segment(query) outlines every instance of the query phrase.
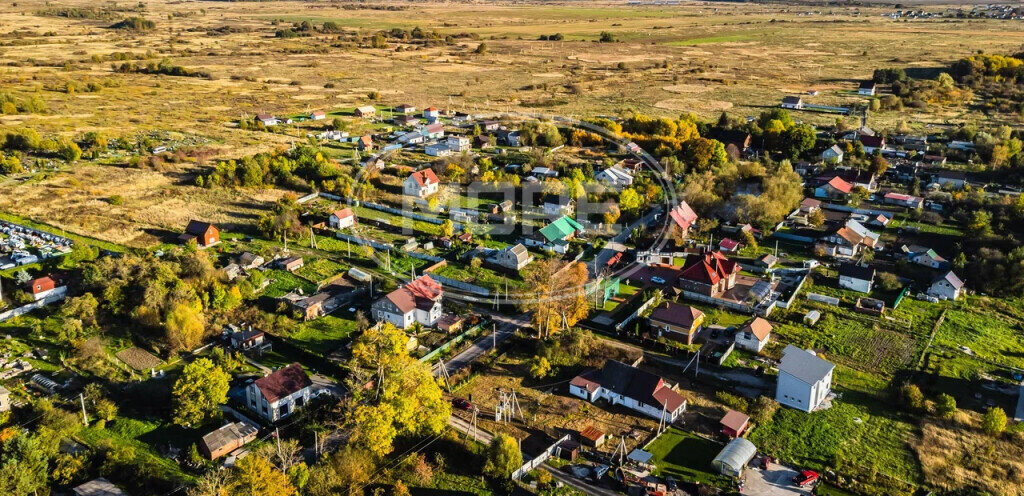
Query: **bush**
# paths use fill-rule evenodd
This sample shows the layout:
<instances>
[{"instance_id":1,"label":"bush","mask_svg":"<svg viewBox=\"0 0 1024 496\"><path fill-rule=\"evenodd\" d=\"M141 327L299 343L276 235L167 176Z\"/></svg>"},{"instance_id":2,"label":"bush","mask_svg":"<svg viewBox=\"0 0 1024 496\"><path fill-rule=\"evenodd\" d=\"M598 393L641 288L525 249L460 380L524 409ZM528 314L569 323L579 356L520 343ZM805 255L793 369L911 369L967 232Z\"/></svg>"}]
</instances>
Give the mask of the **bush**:
<instances>
[{"instance_id":1,"label":"bush","mask_svg":"<svg viewBox=\"0 0 1024 496\"><path fill-rule=\"evenodd\" d=\"M878 274L878 283L881 288L887 291L895 291L900 289L902 285L898 276L889 272L882 272Z\"/></svg>"},{"instance_id":2,"label":"bush","mask_svg":"<svg viewBox=\"0 0 1024 496\"><path fill-rule=\"evenodd\" d=\"M955 398L948 394L943 393L939 395L935 408L936 408L936 414L943 418L949 419L953 417L957 410L957 406Z\"/></svg>"},{"instance_id":3,"label":"bush","mask_svg":"<svg viewBox=\"0 0 1024 496\"><path fill-rule=\"evenodd\" d=\"M985 433L990 435L995 436L1001 433L1006 429L1007 421L1007 417L1005 412L1002 408L996 407L991 407L984 413L982 420L982 427Z\"/></svg>"},{"instance_id":4,"label":"bush","mask_svg":"<svg viewBox=\"0 0 1024 496\"><path fill-rule=\"evenodd\" d=\"M924 406L924 396L919 387L913 384L904 384L900 390L900 402L907 411L914 412L922 410Z\"/></svg>"},{"instance_id":5,"label":"bush","mask_svg":"<svg viewBox=\"0 0 1024 496\"><path fill-rule=\"evenodd\" d=\"M716 394L716 399L721 403L734 410L746 413L749 408L749 403L747 399L740 397L724 391L718 391Z\"/></svg>"}]
</instances>

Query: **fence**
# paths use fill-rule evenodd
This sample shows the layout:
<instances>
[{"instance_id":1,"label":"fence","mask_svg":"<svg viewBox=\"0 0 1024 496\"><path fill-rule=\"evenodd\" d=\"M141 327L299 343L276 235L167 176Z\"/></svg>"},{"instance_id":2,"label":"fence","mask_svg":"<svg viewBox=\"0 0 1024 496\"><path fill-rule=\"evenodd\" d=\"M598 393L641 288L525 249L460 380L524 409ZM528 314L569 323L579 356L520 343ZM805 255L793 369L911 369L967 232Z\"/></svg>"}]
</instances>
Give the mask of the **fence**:
<instances>
[{"instance_id":1,"label":"fence","mask_svg":"<svg viewBox=\"0 0 1024 496\"><path fill-rule=\"evenodd\" d=\"M512 480L518 480L531 471L542 464L550 458L558 446L563 442L568 440L571 435L567 434L557 440L536 457L526 462L512 474Z\"/></svg>"},{"instance_id":2,"label":"fence","mask_svg":"<svg viewBox=\"0 0 1024 496\"><path fill-rule=\"evenodd\" d=\"M44 298L14 309L9 310L0 314L0 322L23 315L33 310L38 309L55 302L63 300L66 296L66 287L62 286L54 290L54 293Z\"/></svg>"},{"instance_id":3,"label":"fence","mask_svg":"<svg viewBox=\"0 0 1024 496\"><path fill-rule=\"evenodd\" d=\"M809 237L780 232L775 232L772 236L778 239L797 242L807 244L812 244L816 242L816 239Z\"/></svg>"},{"instance_id":4,"label":"fence","mask_svg":"<svg viewBox=\"0 0 1024 496\"><path fill-rule=\"evenodd\" d=\"M428 353L418 361L428 363L453 347L459 344L468 338L476 335L488 322L484 321L456 336Z\"/></svg>"},{"instance_id":5,"label":"fence","mask_svg":"<svg viewBox=\"0 0 1024 496\"><path fill-rule=\"evenodd\" d=\"M430 274L430 277L444 286L449 286L471 293L486 297L489 297L491 294L490 290L479 286L459 281L435 274Z\"/></svg>"},{"instance_id":6,"label":"fence","mask_svg":"<svg viewBox=\"0 0 1024 496\"><path fill-rule=\"evenodd\" d=\"M652 297L640 305L637 309L615 326L616 331L621 331L624 327L634 320L650 306L656 298Z\"/></svg>"},{"instance_id":7,"label":"fence","mask_svg":"<svg viewBox=\"0 0 1024 496\"><path fill-rule=\"evenodd\" d=\"M429 223L436 225L441 225L444 221L438 218L427 216L370 202L362 202L360 206L375 210ZM464 227L462 223L453 222L453 227L455 231L461 231Z\"/></svg>"}]
</instances>

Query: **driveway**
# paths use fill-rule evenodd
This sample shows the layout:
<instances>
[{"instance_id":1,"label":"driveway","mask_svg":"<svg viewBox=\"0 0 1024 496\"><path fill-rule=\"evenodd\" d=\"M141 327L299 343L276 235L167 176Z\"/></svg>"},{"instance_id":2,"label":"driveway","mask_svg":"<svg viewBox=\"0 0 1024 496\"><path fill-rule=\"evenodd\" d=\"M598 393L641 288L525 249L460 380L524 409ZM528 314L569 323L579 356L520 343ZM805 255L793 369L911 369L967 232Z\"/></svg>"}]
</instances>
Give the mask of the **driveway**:
<instances>
[{"instance_id":1,"label":"driveway","mask_svg":"<svg viewBox=\"0 0 1024 496\"><path fill-rule=\"evenodd\" d=\"M799 488L792 484L792 478L798 475L797 471L781 465L772 463L768 470L762 470L751 467L744 471L744 475L746 483L740 494L759 496L781 496L812 495L811 489Z\"/></svg>"},{"instance_id":2,"label":"driveway","mask_svg":"<svg viewBox=\"0 0 1024 496\"><path fill-rule=\"evenodd\" d=\"M499 345L514 334L517 329L528 325L530 321L530 313L524 314L514 317L483 311L484 314L490 317L496 326L496 332L481 337L468 348L444 363L449 375L454 374L479 358L496 345ZM441 373L439 364L435 362L432 367L432 371L435 377L439 377Z\"/></svg>"}]
</instances>

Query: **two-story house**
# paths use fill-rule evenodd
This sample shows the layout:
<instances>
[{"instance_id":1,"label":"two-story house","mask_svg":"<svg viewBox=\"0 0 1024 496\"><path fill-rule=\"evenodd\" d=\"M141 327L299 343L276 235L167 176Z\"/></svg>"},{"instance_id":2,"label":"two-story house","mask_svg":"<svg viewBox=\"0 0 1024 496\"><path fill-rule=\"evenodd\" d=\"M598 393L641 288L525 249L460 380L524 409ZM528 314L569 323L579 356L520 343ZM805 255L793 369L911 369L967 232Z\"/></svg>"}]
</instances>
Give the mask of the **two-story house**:
<instances>
[{"instance_id":1,"label":"two-story house","mask_svg":"<svg viewBox=\"0 0 1024 496\"><path fill-rule=\"evenodd\" d=\"M736 278L740 270L739 264L729 259L717 251L710 251L700 255L689 255L679 276L679 285L683 290L710 297L717 297L735 286Z\"/></svg>"},{"instance_id":2,"label":"two-story house","mask_svg":"<svg viewBox=\"0 0 1024 496\"><path fill-rule=\"evenodd\" d=\"M293 363L252 382L246 388L246 403L249 408L268 421L275 422L293 414L309 402L312 392L311 388L312 382L300 364Z\"/></svg>"},{"instance_id":3,"label":"two-story house","mask_svg":"<svg viewBox=\"0 0 1024 496\"><path fill-rule=\"evenodd\" d=\"M406 195L412 196L420 198L425 198L438 192L439 186L439 180L432 169L429 168L414 172L403 182L403 190Z\"/></svg>"},{"instance_id":4,"label":"two-story house","mask_svg":"<svg viewBox=\"0 0 1024 496\"><path fill-rule=\"evenodd\" d=\"M494 262L501 266L510 270L518 271L524 268L533 260L533 256L529 253L527 249L523 244L520 243L500 251L494 258Z\"/></svg>"},{"instance_id":5,"label":"two-story house","mask_svg":"<svg viewBox=\"0 0 1024 496\"><path fill-rule=\"evenodd\" d=\"M734 341L736 348L760 353L769 341L773 327L770 322L760 317L754 317L748 321L738 329L734 337Z\"/></svg>"},{"instance_id":6,"label":"two-story house","mask_svg":"<svg viewBox=\"0 0 1024 496\"><path fill-rule=\"evenodd\" d=\"M693 344L694 339L703 327L705 314L694 307L673 302L664 302L650 313L649 322L652 328L658 330L666 337L689 344Z\"/></svg>"},{"instance_id":7,"label":"two-story house","mask_svg":"<svg viewBox=\"0 0 1024 496\"><path fill-rule=\"evenodd\" d=\"M782 358L780 362L775 399L781 404L804 411L810 412L817 408L831 391L832 380L834 365L817 356L814 352L802 349L792 345L787 345L783 352Z\"/></svg>"},{"instance_id":8,"label":"two-story house","mask_svg":"<svg viewBox=\"0 0 1024 496\"><path fill-rule=\"evenodd\" d=\"M390 322L400 329L406 329L417 323L426 326L433 326L441 316L443 292L442 286L427 275L423 275L402 287L395 290L373 303L371 313L377 322Z\"/></svg>"}]
</instances>

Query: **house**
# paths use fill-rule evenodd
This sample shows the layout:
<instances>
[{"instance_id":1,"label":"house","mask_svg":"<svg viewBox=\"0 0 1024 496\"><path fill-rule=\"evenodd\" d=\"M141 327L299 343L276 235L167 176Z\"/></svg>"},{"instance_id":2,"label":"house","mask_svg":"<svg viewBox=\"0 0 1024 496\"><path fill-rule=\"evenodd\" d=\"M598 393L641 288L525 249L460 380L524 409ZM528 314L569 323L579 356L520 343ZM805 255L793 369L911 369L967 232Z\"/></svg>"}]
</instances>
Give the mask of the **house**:
<instances>
[{"instance_id":1,"label":"house","mask_svg":"<svg viewBox=\"0 0 1024 496\"><path fill-rule=\"evenodd\" d=\"M741 244L739 241L727 237L722 239L719 243L719 251L728 253L732 253L737 252Z\"/></svg>"},{"instance_id":2,"label":"house","mask_svg":"<svg viewBox=\"0 0 1024 496\"><path fill-rule=\"evenodd\" d=\"M722 433L730 437L736 438L741 436L748 426L749 424L749 417L743 413L730 409L722 418L719 423L722 427Z\"/></svg>"},{"instance_id":3,"label":"house","mask_svg":"<svg viewBox=\"0 0 1024 496\"><path fill-rule=\"evenodd\" d=\"M818 407L831 391L832 379L834 365L818 357L814 352L802 349L792 345L787 345L783 352L782 358L778 367L779 371L775 399L781 404L807 412L811 411Z\"/></svg>"},{"instance_id":4,"label":"house","mask_svg":"<svg viewBox=\"0 0 1024 496\"><path fill-rule=\"evenodd\" d=\"M432 122L437 120L440 116L439 110L435 107L431 107L425 108L422 114L424 118L428 120L428 122Z\"/></svg>"},{"instance_id":5,"label":"house","mask_svg":"<svg viewBox=\"0 0 1024 496\"><path fill-rule=\"evenodd\" d=\"M405 133L398 136L397 140L399 144L415 145L420 144L425 142L425 138L421 131L417 130L418 131L410 131Z\"/></svg>"},{"instance_id":6,"label":"house","mask_svg":"<svg viewBox=\"0 0 1024 496\"><path fill-rule=\"evenodd\" d=\"M526 266L533 260L533 256L529 253L526 247L520 243L502 250L494 257L495 263L508 269L518 271L522 269Z\"/></svg>"},{"instance_id":7,"label":"house","mask_svg":"<svg viewBox=\"0 0 1024 496\"><path fill-rule=\"evenodd\" d=\"M419 124L420 120L416 116L412 115L396 115L392 120L393 123L398 126L415 126Z\"/></svg>"},{"instance_id":8,"label":"house","mask_svg":"<svg viewBox=\"0 0 1024 496\"><path fill-rule=\"evenodd\" d=\"M917 246L903 247L904 251L908 252L908 260L913 263L934 269L938 269L946 267L948 263L946 259L938 254L934 249Z\"/></svg>"},{"instance_id":9,"label":"house","mask_svg":"<svg viewBox=\"0 0 1024 496\"><path fill-rule=\"evenodd\" d=\"M514 147L520 146L520 135L518 130L504 130L500 129L494 132L499 144L503 146Z\"/></svg>"},{"instance_id":10,"label":"house","mask_svg":"<svg viewBox=\"0 0 1024 496\"><path fill-rule=\"evenodd\" d=\"M300 364L293 363L248 384L246 388L246 403L249 408L263 418L270 422L275 422L291 415L308 403L312 395L312 382Z\"/></svg>"},{"instance_id":11,"label":"house","mask_svg":"<svg viewBox=\"0 0 1024 496\"><path fill-rule=\"evenodd\" d=\"M570 381L570 394L592 403L604 399L615 405L620 405L656 419L664 419L669 423L674 422L685 410L687 401L660 377L615 360L608 360L601 369L584 372Z\"/></svg>"},{"instance_id":12,"label":"house","mask_svg":"<svg viewBox=\"0 0 1024 496\"><path fill-rule=\"evenodd\" d=\"M277 118L270 114L257 114L257 120L265 126L269 127L278 125L281 121Z\"/></svg>"},{"instance_id":13,"label":"house","mask_svg":"<svg viewBox=\"0 0 1024 496\"><path fill-rule=\"evenodd\" d=\"M7 389L0 385L0 412L5 412L11 409L10 397L10 393Z\"/></svg>"},{"instance_id":14,"label":"house","mask_svg":"<svg viewBox=\"0 0 1024 496\"><path fill-rule=\"evenodd\" d=\"M394 110L395 113L406 115L414 114L416 110L414 106L406 104L402 104L395 107Z\"/></svg>"},{"instance_id":15,"label":"house","mask_svg":"<svg viewBox=\"0 0 1024 496\"><path fill-rule=\"evenodd\" d=\"M342 229L352 227L355 223L356 218L352 209L350 208L344 208L331 214L329 218L329 226L336 229Z\"/></svg>"},{"instance_id":16,"label":"house","mask_svg":"<svg viewBox=\"0 0 1024 496\"><path fill-rule=\"evenodd\" d=\"M497 131L500 127L500 123L496 121L492 120L484 120L480 126L482 131L489 132Z\"/></svg>"},{"instance_id":17,"label":"house","mask_svg":"<svg viewBox=\"0 0 1024 496\"><path fill-rule=\"evenodd\" d=\"M67 290L63 285L58 287L56 282L51 276L44 276L32 280L28 282L27 286L29 293L31 293L35 301L38 301L59 293L62 294Z\"/></svg>"},{"instance_id":18,"label":"house","mask_svg":"<svg viewBox=\"0 0 1024 496\"><path fill-rule=\"evenodd\" d=\"M870 154L874 153L875 150L883 150L886 146L886 141L884 136L877 135L873 136L868 136L860 136L859 140L863 145L865 153Z\"/></svg>"},{"instance_id":19,"label":"house","mask_svg":"<svg viewBox=\"0 0 1024 496\"><path fill-rule=\"evenodd\" d=\"M760 317L754 317L748 321L738 329L734 337L734 341L736 348L756 352L761 352L769 340L773 327L768 321Z\"/></svg>"},{"instance_id":20,"label":"house","mask_svg":"<svg viewBox=\"0 0 1024 496\"><path fill-rule=\"evenodd\" d=\"M263 331L254 330L250 329L245 331L232 332L229 337L232 348L242 351L258 350L262 351L270 348L271 344L266 338Z\"/></svg>"},{"instance_id":21,"label":"house","mask_svg":"<svg viewBox=\"0 0 1024 496\"><path fill-rule=\"evenodd\" d=\"M806 198L801 201L799 209L800 213L805 214L810 214L820 210L822 202L818 200L811 198Z\"/></svg>"},{"instance_id":22,"label":"house","mask_svg":"<svg viewBox=\"0 0 1024 496\"><path fill-rule=\"evenodd\" d=\"M541 178L557 178L559 175L558 171L551 169L547 167L536 167L532 169L531 173L534 177Z\"/></svg>"},{"instance_id":23,"label":"house","mask_svg":"<svg viewBox=\"0 0 1024 496\"><path fill-rule=\"evenodd\" d=\"M875 96L877 89L877 84L873 81L865 81L860 83L858 90L858 95L865 96Z\"/></svg>"},{"instance_id":24,"label":"house","mask_svg":"<svg viewBox=\"0 0 1024 496\"><path fill-rule=\"evenodd\" d=\"M413 173L403 182L403 190L406 195L422 198L435 194L439 188L439 179L431 168L427 168Z\"/></svg>"},{"instance_id":25,"label":"house","mask_svg":"<svg viewBox=\"0 0 1024 496\"><path fill-rule=\"evenodd\" d=\"M369 151L374 149L374 145L372 137L369 135L364 135L359 137L357 143L359 151Z\"/></svg>"},{"instance_id":26,"label":"house","mask_svg":"<svg viewBox=\"0 0 1024 496\"><path fill-rule=\"evenodd\" d=\"M544 196L543 203L543 211L546 216L557 217L567 215L572 215L575 205L575 200L565 195L560 195L550 194Z\"/></svg>"},{"instance_id":27,"label":"house","mask_svg":"<svg viewBox=\"0 0 1024 496\"><path fill-rule=\"evenodd\" d=\"M439 330L447 334L451 334L460 330L461 330L464 323L464 319L458 315L446 314L436 321L436 325Z\"/></svg>"},{"instance_id":28,"label":"house","mask_svg":"<svg viewBox=\"0 0 1024 496\"><path fill-rule=\"evenodd\" d=\"M833 145L822 152L821 157L822 161L828 163L841 163L843 160L844 153L842 149L837 145Z\"/></svg>"},{"instance_id":29,"label":"house","mask_svg":"<svg viewBox=\"0 0 1024 496\"><path fill-rule=\"evenodd\" d=\"M933 175L933 182L939 184L940 187L958 190L958 189L962 189L966 186L967 182L966 174L958 171L941 171Z\"/></svg>"},{"instance_id":30,"label":"house","mask_svg":"<svg viewBox=\"0 0 1024 496\"><path fill-rule=\"evenodd\" d=\"M219 229L212 224L195 220L190 220L184 233L178 237L178 240L186 244L194 240L199 248L206 248L220 243Z\"/></svg>"},{"instance_id":31,"label":"house","mask_svg":"<svg viewBox=\"0 0 1024 496\"><path fill-rule=\"evenodd\" d=\"M833 200L846 200L852 192L853 185L852 185L838 176L834 176L827 182L817 187L814 191L815 197Z\"/></svg>"},{"instance_id":32,"label":"house","mask_svg":"<svg viewBox=\"0 0 1024 496\"><path fill-rule=\"evenodd\" d=\"M804 103L801 97L797 96L784 96L780 106L787 109L801 109L804 107Z\"/></svg>"},{"instance_id":33,"label":"house","mask_svg":"<svg viewBox=\"0 0 1024 496\"><path fill-rule=\"evenodd\" d=\"M371 313L378 322L389 322L401 329L406 329L417 323L426 326L433 326L441 316L443 292L443 288L428 275L423 275L374 302L371 308Z\"/></svg>"},{"instance_id":34,"label":"house","mask_svg":"<svg viewBox=\"0 0 1024 496\"><path fill-rule=\"evenodd\" d=\"M438 142L427 145L424 149L424 151L428 156L443 157L452 155L453 151L447 143L443 142Z\"/></svg>"},{"instance_id":35,"label":"house","mask_svg":"<svg viewBox=\"0 0 1024 496\"><path fill-rule=\"evenodd\" d=\"M432 123L424 126L420 129L420 133L427 139L439 139L444 137L445 133L443 125L440 123Z\"/></svg>"},{"instance_id":36,"label":"house","mask_svg":"<svg viewBox=\"0 0 1024 496\"><path fill-rule=\"evenodd\" d=\"M447 146L454 152L462 152L469 151L471 147L471 141L469 137L463 136L449 135L446 139Z\"/></svg>"},{"instance_id":37,"label":"house","mask_svg":"<svg viewBox=\"0 0 1024 496\"><path fill-rule=\"evenodd\" d=\"M919 197L893 192L888 192L883 197L883 203L887 204L900 206L913 209L919 209L923 207L924 199Z\"/></svg>"},{"instance_id":38,"label":"house","mask_svg":"<svg viewBox=\"0 0 1024 496\"><path fill-rule=\"evenodd\" d=\"M927 291L928 295L941 299L954 300L958 298L963 290L964 282L952 271L947 271L932 282Z\"/></svg>"},{"instance_id":39,"label":"house","mask_svg":"<svg viewBox=\"0 0 1024 496\"><path fill-rule=\"evenodd\" d=\"M584 228L577 222L569 216L562 216L543 228L533 235L525 239L525 244L529 246L541 246L559 253L565 253L568 247L568 241L576 237L576 235L584 232Z\"/></svg>"},{"instance_id":40,"label":"house","mask_svg":"<svg viewBox=\"0 0 1024 496\"><path fill-rule=\"evenodd\" d=\"M357 107L354 111L354 115L357 117L372 117L375 115L376 111L375 107L370 105L366 106Z\"/></svg>"},{"instance_id":41,"label":"house","mask_svg":"<svg viewBox=\"0 0 1024 496\"><path fill-rule=\"evenodd\" d=\"M861 169L846 167L835 170L839 177L848 183L854 188L859 187L863 188L869 191L877 191L877 177L872 173Z\"/></svg>"},{"instance_id":42,"label":"house","mask_svg":"<svg viewBox=\"0 0 1024 496\"><path fill-rule=\"evenodd\" d=\"M685 201L681 201L679 205L675 206L668 214L678 228L682 231L683 236L688 235L689 228L697 221L698 217L696 213L692 209Z\"/></svg>"},{"instance_id":43,"label":"house","mask_svg":"<svg viewBox=\"0 0 1024 496\"><path fill-rule=\"evenodd\" d=\"M244 252L239 257L239 264L242 269L249 270L262 266L265 262L262 256L249 252Z\"/></svg>"},{"instance_id":44,"label":"house","mask_svg":"<svg viewBox=\"0 0 1024 496\"><path fill-rule=\"evenodd\" d=\"M472 147L480 149L488 149L493 147L492 138L488 135L482 135L475 136L473 140Z\"/></svg>"},{"instance_id":45,"label":"house","mask_svg":"<svg viewBox=\"0 0 1024 496\"><path fill-rule=\"evenodd\" d=\"M871 220L870 224L877 227L885 228L891 221L890 217L884 214L879 214Z\"/></svg>"},{"instance_id":46,"label":"house","mask_svg":"<svg viewBox=\"0 0 1024 496\"><path fill-rule=\"evenodd\" d=\"M210 460L215 460L255 440L258 432L256 426L243 422L234 422L219 428L203 436L198 447L199 451Z\"/></svg>"},{"instance_id":47,"label":"house","mask_svg":"<svg viewBox=\"0 0 1024 496\"><path fill-rule=\"evenodd\" d=\"M761 256L757 259L756 265L765 269L770 269L774 267L779 261L778 257L774 255L769 253Z\"/></svg>"},{"instance_id":48,"label":"house","mask_svg":"<svg viewBox=\"0 0 1024 496\"><path fill-rule=\"evenodd\" d=\"M310 296L306 296L299 292L292 291L281 297L281 300L287 303L291 309L307 321L314 320L327 314L328 310L326 306L331 297L330 293L324 292L316 293Z\"/></svg>"},{"instance_id":49,"label":"house","mask_svg":"<svg viewBox=\"0 0 1024 496\"><path fill-rule=\"evenodd\" d=\"M702 330L705 317L704 313L693 307L669 301L661 304L652 312L648 320L652 328L656 329L661 334L668 338L686 343L687 345L692 344L697 334Z\"/></svg>"},{"instance_id":50,"label":"house","mask_svg":"<svg viewBox=\"0 0 1024 496\"><path fill-rule=\"evenodd\" d=\"M864 249L875 249L880 247L878 234L871 231L855 220L850 220L833 232L821 238L816 244L815 249L822 251L824 255L839 258L856 258Z\"/></svg>"},{"instance_id":51,"label":"house","mask_svg":"<svg viewBox=\"0 0 1024 496\"><path fill-rule=\"evenodd\" d=\"M679 286L685 291L689 291L710 297L717 297L734 287L737 275L740 271L739 264L727 258L719 252L715 251L699 255L689 255L679 276Z\"/></svg>"},{"instance_id":52,"label":"house","mask_svg":"<svg viewBox=\"0 0 1024 496\"><path fill-rule=\"evenodd\" d=\"M296 256L284 258L277 262L277 264L280 268L289 272L293 272L304 266L304 261L302 257Z\"/></svg>"},{"instance_id":53,"label":"house","mask_svg":"<svg viewBox=\"0 0 1024 496\"><path fill-rule=\"evenodd\" d=\"M875 275L875 270L872 268L850 263L840 264L838 270L840 287L863 293L870 293Z\"/></svg>"},{"instance_id":54,"label":"house","mask_svg":"<svg viewBox=\"0 0 1024 496\"><path fill-rule=\"evenodd\" d=\"M76 487L72 489L73 496L128 496L128 493L122 490L104 477L99 477Z\"/></svg>"},{"instance_id":55,"label":"house","mask_svg":"<svg viewBox=\"0 0 1024 496\"><path fill-rule=\"evenodd\" d=\"M310 114L310 120L317 121L326 119L326 112L322 111L315 111Z\"/></svg>"},{"instance_id":56,"label":"house","mask_svg":"<svg viewBox=\"0 0 1024 496\"><path fill-rule=\"evenodd\" d=\"M634 179L632 173L616 165L598 172L595 176L595 180L605 183L612 187L612 188L619 189L632 185Z\"/></svg>"}]
</instances>

